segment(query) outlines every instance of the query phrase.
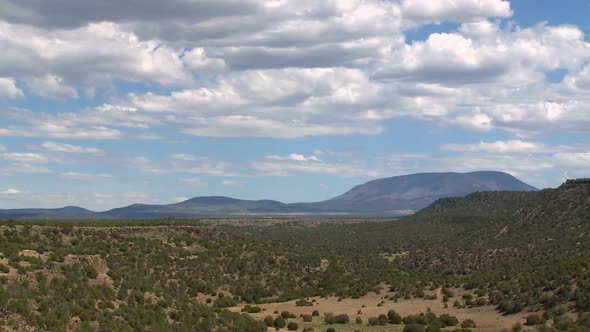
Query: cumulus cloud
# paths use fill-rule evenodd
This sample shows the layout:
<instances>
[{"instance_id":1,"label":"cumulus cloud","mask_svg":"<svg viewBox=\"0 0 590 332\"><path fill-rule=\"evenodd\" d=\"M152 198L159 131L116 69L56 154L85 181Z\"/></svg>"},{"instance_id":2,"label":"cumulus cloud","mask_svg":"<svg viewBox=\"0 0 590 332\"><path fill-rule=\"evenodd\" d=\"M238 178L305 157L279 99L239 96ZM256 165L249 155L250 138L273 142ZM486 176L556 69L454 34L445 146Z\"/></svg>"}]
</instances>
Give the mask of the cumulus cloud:
<instances>
[{"instance_id":1,"label":"cumulus cloud","mask_svg":"<svg viewBox=\"0 0 590 332\"><path fill-rule=\"evenodd\" d=\"M22 163L48 163L52 160L47 156L42 154L34 153L18 153L12 152L14 153L5 153L1 156L6 160Z\"/></svg>"},{"instance_id":2,"label":"cumulus cloud","mask_svg":"<svg viewBox=\"0 0 590 332\"><path fill-rule=\"evenodd\" d=\"M554 158L560 163L567 166L577 168L583 168L586 172L590 167L590 152L570 152L568 153L559 153L555 154Z\"/></svg>"},{"instance_id":3,"label":"cumulus cloud","mask_svg":"<svg viewBox=\"0 0 590 332\"><path fill-rule=\"evenodd\" d=\"M0 75L21 80L32 92L49 97L74 98L84 89L108 85L121 80L168 87L162 92L133 93L115 97L96 107L57 114L11 110L22 123L0 128L1 136L43 136L59 138L161 138L158 132L171 127L186 135L224 137L269 137L292 138L329 135L379 134L384 130L383 122L396 117L408 117L458 125L477 130L501 129L519 133L534 132L551 124L552 131L580 130L589 124L586 116L588 76L589 45L579 27L568 25L553 26L542 24L525 28L489 19L511 17L510 2L499 0L385 1L367 0L318 2L314 1L231 2L175 1L165 7L150 0L143 4L140 11L105 11L118 5L108 0L93 14L84 13L65 19L56 8L63 7L66 13L93 6L61 2L50 8L40 3L3 0L6 10L0 17L0 45L5 51L0 57ZM463 22L458 29L429 35L425 40L407 41L404 35L407 29L418 25L448 21ZM549 84L544 76L548 70L567 69L567 75L562 84Z\"/></svg>"},{"instance_id":4,"label":"cumulus cloud","mask_svg":"<svg viewBox=\"0 0 590 332\"><path fill-rule=\"evenodd\" d=\"M354 162L329 162L323 161L314 156L305 157L303 154L292 154L287 156L279 156L275 155L267 156L266 160L253 162L251 166L253 170L260 172L266 175L275 176L287 176L298 173L314 173L335 175L341 177L375 177L383 174L365 165Z\"/></svg>"},{"instance_id":5,"label":"cumulus cloud","mask_svg":"<svg viewBox=\"0 0 590 332\"><path fill-rule=\"evenodd\" d=\"M185 68L179 52L156 41L142 41L132 32L126 30L118 24L110 22L93 23L71 30L47 30L34 27L8 23L0 21L0 47L3 51L0 61L0 75L23 79L31 92L45 97L68 98L78 97L78 87L92 87L98 84L109 84L115 80L138 81L142 80L156 82L162 84L185 84L192 81L192 75Z\"/></svg>"},{"instance_id":6,"label":"cumulus cloud","mask_svg":"<svg viewBox=\"0 0 590 332\"><path fill-rule=\"evenodd\" d=\"M59 99L76 98L78 97L78 93L76 88L69 86L65 85L62 78L58 76L48 74L42 77L35 77L29 80L27 84L31 93L44 97L51 97Z\"/></svg>"},{"instance_id":7,"label":"cumulus cloud","mask_svg":"<svg viewBox=\"0 0 590 332\"><path fill-rule=\"evenodd\" d=\"M59 173L58 177L70 180L87 181L93 181L111 179L113 175L107 174L83 173L75 172L74 172L62 172L64 173Z\"/></svg>"},{"instance_id":8,"label":"cumulus cloud","mask_svg":"<svg viewBox=\"0 0 590 332\"><path fill-rule=\"evenodd\" d=\"M16 86L16 81L12 78L0 77L0 98L6 98L13 99L19 97L23 97L24 95L23 91Z\"/></svg>"},{"instance_id":9,"label":"cumulus cloud","mask_svg":"<svg viewBox=\"0 0 590 332\"><path fill-rule=\"evenodd\" d=\"M536 142L531 142L519 140L511 140L507 141L485 142L482 141L476 144L445 144L441 146L445 150L463 152L477 152L500 153L531 153L550 152L544 144Z\"/></svg>"},{"instance_id":10,"label":"cumulus cloud","mask_svg":"<svg viewBox=\"0 0 590 332\"><path fill-rule=\"evenodd\" d=\"M248 184L247 182L231 180L224 180L220 183L224 186L235 187L244 187L248 186Z\"/></svg>"},{"instance_id":11,"label":"cumulus cloud","mask_svg":"<svg viewBox=\"0 0 590 332\"><path fill-rule=\"evenodd\" d=\"M97 148L89 147L85 147L73 145L69 144L47 141L42 144L42 147L49 151L63 153L80 154L103 155L105 152Z\"/></svg>"},{"instance_id":12,"label":"cumulus cloud","mask_svg":"<svg viewBox=\"0 0 590 332\"><path fill-rule=\"evenodd\" d=\"M306 157L303 155L294 153L287 156L283 156L273 155L267 157L267 159L276 160L282 160L303 161L312 161L321 162L321 161L318 157L311 155L313 156Z\"/></svg>"},{"instance_id":13,"label":"cumulus cloud","mask_svg":"<svg viewBox=\"0 0 590 332\"><path fill-rule=\"evenodd\" d=\"M208 187L208 182L205 181L199 178L181 178L180 177L179 182L187 184L193 187Z\"/></svg>"},{"instance_id":14,"label":"cumulus cloud","mask_svg":"<svg viewBox=\"0 0 590 332\"><path fill-rule=\"evenodd\" d=\"M401 0L401 8L404 15L404 19L408 20L412 23L427 23L431 22L438 23L446 21L452 21L465 22L493 17L511 17L513 13L510 7L510 2L505 0L439 0L435 1L429 0Z\"/></svg>"},{"instance_id":15,"label":"cumulus cloud","mask_svg":"<svg viewBox=\"0 0 590 332\"><path fill-rule=\"evenodd\" d=\"M126 161L126 165L131 168L139 170L143 172L161 175L170 174L202 174L211 176L228 177L239 177L244 175L238 172L232 163L216 160L212 158L199 156L194 156L186 154L167 156L156 160L145 157L136 157L130 158Z\"/></svg>"}]
</instances>

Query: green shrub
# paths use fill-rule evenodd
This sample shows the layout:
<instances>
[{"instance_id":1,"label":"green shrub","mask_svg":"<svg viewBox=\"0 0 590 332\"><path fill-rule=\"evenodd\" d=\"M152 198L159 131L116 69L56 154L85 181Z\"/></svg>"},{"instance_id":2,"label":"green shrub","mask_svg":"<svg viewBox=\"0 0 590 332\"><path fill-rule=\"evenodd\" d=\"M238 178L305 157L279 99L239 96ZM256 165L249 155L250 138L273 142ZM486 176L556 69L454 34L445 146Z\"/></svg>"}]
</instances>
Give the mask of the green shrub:
<instances>
[{"instance_id":1,"label":"green shrub","mask_svg":"<svg viewBox=\"0 0 590 332\"><path fill-rule=\"evenodd\" d=\"M439 319L443 322L444 326L455 326L459 324L459 323L458 319L454 316L447 314L443 314L439 316Z\"/></svg>"},{"instance_id":2,"label":"green shrub","mask_svg":"<svg viewBox=\"0 0 590 332\"><path fill-rule=\"evenodd\" d=\"M286 326L286 321L282 316L278 316L274 321L274 327L278 328L282 328Z\"/></svg>"},{"instance_id":3,"label":"green shrub","mask_svg":"<svg viewBox=\"0 0 590 332\"><path fill-rule=\"evenodd\" d=\"M388 320L390 324L400 324L402 323L402 319L400 315L395 311L393 310L389 310L387 314Z\"/></svg>"},{"instance_id":4,"label":"green shrub","mask_svg":"<svg viewBox=\"0 0 590 332\"><path fill-rule=\"evenodd\" d=\"M545 319L540 316L536 314L533 314L528 316L527 315L525 325L529 326L540 325L544 324L545 323Z\"/></svg>"},{"instance_id":5,"label":"green shrub","mask_svg":"<svg viewBox=\"0 0 590 332\"><path fill-rule=\"evenodd\" d=\"M424 326L420 324L414 323L411 324L405 325L403 332L425 332L426 330Z\"/></svg>"},{"instance_id":6,"label":"green shrub","mask_svg":"<svg viewBox=\"0 0 590 332\"><path fill-rule=\"evenodd\" d=\"M262 311L261 307L257 306L245 305L243 309L241 310L242 312L253 313L260 313Z\"/></svg>"},{"instance_id":7,"label":"green shrub","mask_svg":"<svg viewBox=\"0 0 590 332\"><path fill-rule=\"evenodd\" d=\"M325 323L328 324L345 324L349 323L350 319L348 315L346 314L335 315L332 313L326 313L324 319Z\"/></svg>"},{"instance_id":8,"label":"green shrub","mask_svg":"<svg viewBox=\"0 0 590 332\"><path fill-rule=\"evenodd\" d=\"M274 325L274 323L275 319L271 316L267 316L266 318L265 316L264 323L269 327L273 327Z\"/></svg>"},{"instance_id":9,"label":"green shrub","mask_svg":"<svg viewBox=\"0 0 590 332\"><path fill-rule=\"evenodd\" d=\"M476 326L475 322L471 319L466 319L461 323L461 327L464 328L475 328Z\"/></svg>"}]
</instances>

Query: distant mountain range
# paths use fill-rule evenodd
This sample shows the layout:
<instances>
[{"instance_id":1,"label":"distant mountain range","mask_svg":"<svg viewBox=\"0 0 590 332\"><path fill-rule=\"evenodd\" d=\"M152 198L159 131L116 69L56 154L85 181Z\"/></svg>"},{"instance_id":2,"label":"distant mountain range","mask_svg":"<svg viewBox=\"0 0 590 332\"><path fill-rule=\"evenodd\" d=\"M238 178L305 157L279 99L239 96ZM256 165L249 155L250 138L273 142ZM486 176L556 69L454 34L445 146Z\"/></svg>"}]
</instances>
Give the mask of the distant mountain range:
<instances>
[{"instance_id":1,"label":"distant mountain range","mask_svg":"<svg viewBox=\"0 0 590 332\"><path fill-rule=\"evenodd\" d=\"M158 205L136 204L103 212L95 212L77 207L67 207L56 209L16 209L0 210L0 219L137 219L211 217L246 215L283 215L296 214L319 215L341 214L385 216L396 216L408 214L427 206L439 198L450 197L462 197L474 192L491 191L536 191L537 189L506 173L491 171L482 171L467 173L422 173L379 179L356 186L342 195L320 202L288 204L272 200L243 200L219 196L196 197L176 204Z\"/></svg>"}]
</instances>

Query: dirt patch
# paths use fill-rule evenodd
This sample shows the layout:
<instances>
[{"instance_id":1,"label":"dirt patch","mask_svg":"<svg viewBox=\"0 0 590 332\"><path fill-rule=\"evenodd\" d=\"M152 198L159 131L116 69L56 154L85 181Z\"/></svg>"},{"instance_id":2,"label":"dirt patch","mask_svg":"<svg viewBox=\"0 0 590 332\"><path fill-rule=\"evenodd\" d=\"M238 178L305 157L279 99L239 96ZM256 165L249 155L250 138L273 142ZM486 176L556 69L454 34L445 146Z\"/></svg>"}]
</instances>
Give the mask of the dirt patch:
<instances>
[{"instance_id":1,"label":"dirt patch","mask_svg":"<svg viewBox=\"0 0 590 332\"><path fill-rule=\"evenodd\" d=\"M109 270L106 261L97 255L69 255L65 257L64 264L71 265L77 263L83 264L87 264L93 267L97 272L97 277L88 281L91 286L104 285L114 290L113 281L109 275L107 274Z\"/></svg>"},{"instance_id":2,"label":"dirt patch","mask_svg":"<svg viewBox=\"0 0 590 332\"><path fill-rule=\"evenodd\" d=\"M468 318L473 319L479 327L497 329L510 328L516 323L523 323L526 316L532 313L524 311L514 315L504 316L495 310L493 306L485 306L473 308L465 308L461 309L450 306L445 309L441 298L433 300L413 299L396 302L384 298L384 294L370 293L358 299L345 299L339 300L335 297L323 298L315 297L308 300L316 300L313 306L303 307L296 306L294 301L279 303L259 304L263 312L251 315L260 320L276 311L288 311L294 313L297 317L301 314L310 314L317 309L321 315L328 312L336 314L347 314L353 322L356 317L361 317L365 323L371 317L375 317L381 314L385 314L390 310L395 310L402 316L415 315L429 310L438 315L447 313L455 316L461 321ZM232 311L239 312L243 306L231 308Z\"/></svg>"}]
</instances>

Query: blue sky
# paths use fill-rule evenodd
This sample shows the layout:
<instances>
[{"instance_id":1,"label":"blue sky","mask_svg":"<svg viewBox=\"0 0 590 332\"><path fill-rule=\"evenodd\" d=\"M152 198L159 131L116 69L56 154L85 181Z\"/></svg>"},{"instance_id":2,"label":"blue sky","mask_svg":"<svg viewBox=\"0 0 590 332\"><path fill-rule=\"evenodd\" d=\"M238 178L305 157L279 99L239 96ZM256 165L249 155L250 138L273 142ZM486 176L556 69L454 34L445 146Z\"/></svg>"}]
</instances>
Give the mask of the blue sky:
<instances>
[{"instance_id":1,"label":"blue sky","mask_svg":"<svg viewBox=\"0 0 590 332\"><path fill-rule=\"evenodd\" d=\"M421 172L493 170L506 171L537 187L555 187L568 178L590 176L590 41L590 1L419 0L245 1L138 1L136 6L121 7L118 1L104 0L99 7L95 2L64 0L50 4L30 1L0 0L0 38L0 162L0 208L80 206L100 210L136 203L169 203L201 195L222 195L250 199L275 199L287 202L314 201L337 196L353 186L376 178Z\"/></svg>"}]
</instances>

